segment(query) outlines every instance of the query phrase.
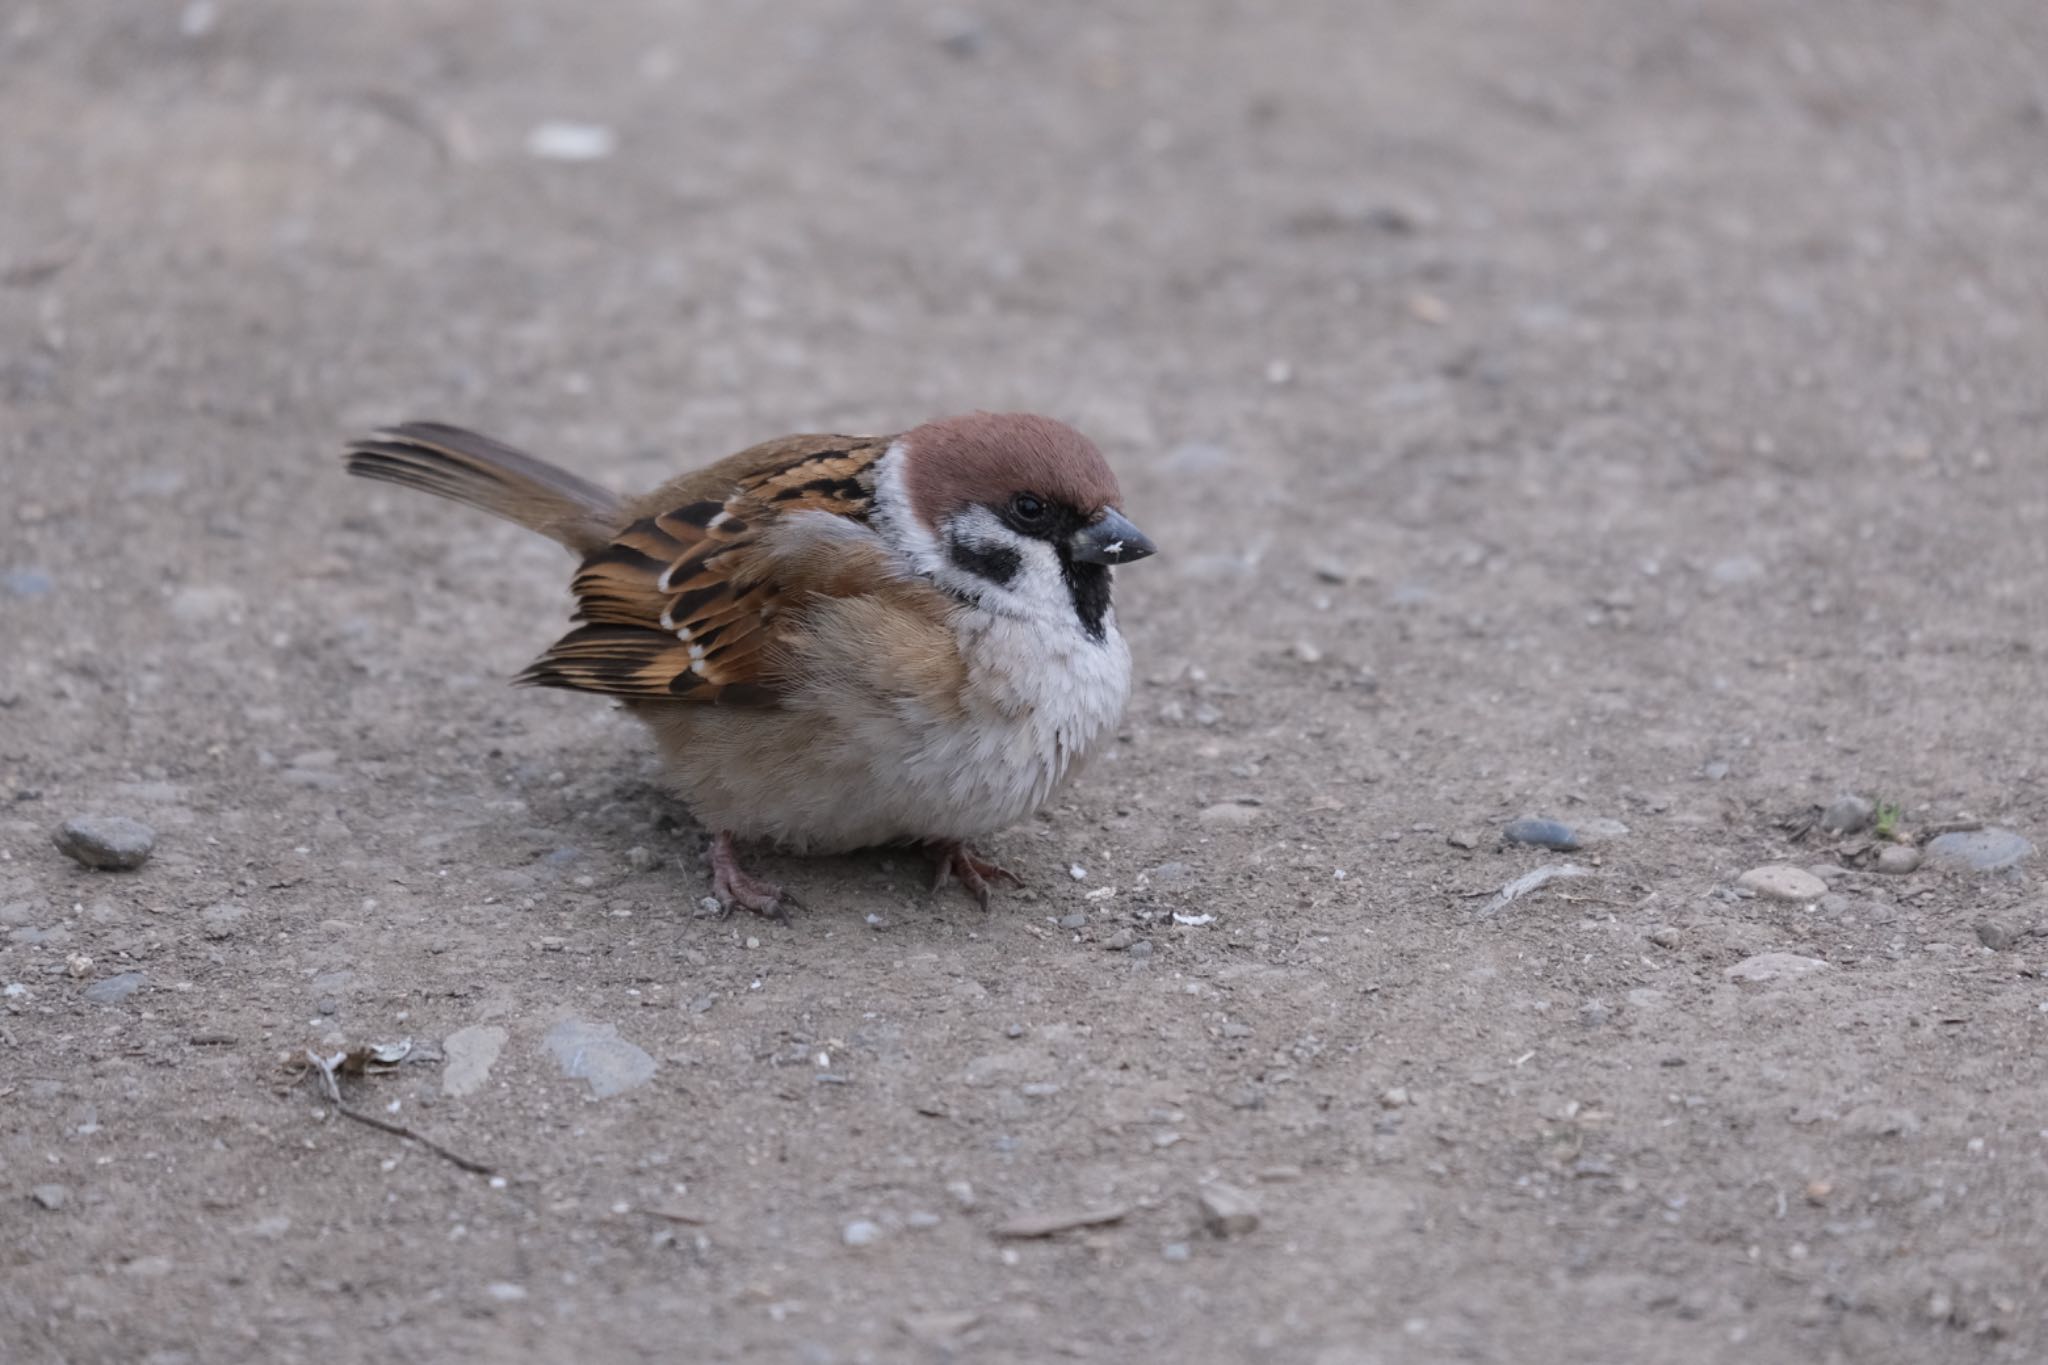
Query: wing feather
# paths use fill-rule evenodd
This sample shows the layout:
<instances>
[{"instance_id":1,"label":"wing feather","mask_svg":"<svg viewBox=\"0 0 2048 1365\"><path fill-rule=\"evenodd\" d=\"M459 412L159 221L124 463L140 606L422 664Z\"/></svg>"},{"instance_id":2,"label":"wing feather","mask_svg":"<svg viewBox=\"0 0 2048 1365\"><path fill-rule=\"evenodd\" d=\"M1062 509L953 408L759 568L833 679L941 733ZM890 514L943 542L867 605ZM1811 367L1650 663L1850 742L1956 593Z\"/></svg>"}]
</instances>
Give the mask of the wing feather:
<instances>
[{"instance_id":1,"label":"wing feather","mask_svg":"<svg viewBox=\"0 0 2048 1365\"><path fill-rule=\"evenodd\" d=\"M737 705L773 705L784 687L789 633L807 600L856 595L887 582L889 555L866 525L874 488L874 467L892 438L792 437L735 457L723 496L705 496L704 480L677 487L665 505L639 505L642 515L585 558L573 583L580 624L520 675L517 681L650 701L690 701Z\"/></svg>"}]
</instances>

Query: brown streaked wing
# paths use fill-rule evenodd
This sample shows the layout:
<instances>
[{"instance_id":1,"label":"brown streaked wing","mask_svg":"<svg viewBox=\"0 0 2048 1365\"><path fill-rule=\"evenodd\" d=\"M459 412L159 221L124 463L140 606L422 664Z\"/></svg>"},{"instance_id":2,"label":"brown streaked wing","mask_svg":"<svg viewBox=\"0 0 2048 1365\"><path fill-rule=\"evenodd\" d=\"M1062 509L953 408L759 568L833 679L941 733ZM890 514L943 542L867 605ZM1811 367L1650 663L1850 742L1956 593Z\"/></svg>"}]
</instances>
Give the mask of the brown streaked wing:
<instances>
[{"instance_id":1,"label":"brown streaked wing","mask_svg":"<svg viewBox=\"0 0 2048 1365\"><path fill-rule=\"evenodd\" d=\"M807 596L843 593L867 576L826 572L815 553L779 564L762 544L763 530L796 511L820 511L864 521L873 495L873 467L892 439L805 435L767 443L668 484L632 505L637 519L585 559L573 585L583 626L571 632L519 676L517 681L645 700L771 705L779 691L775 648L786 612Z\"/></svg>"}]
</instances>

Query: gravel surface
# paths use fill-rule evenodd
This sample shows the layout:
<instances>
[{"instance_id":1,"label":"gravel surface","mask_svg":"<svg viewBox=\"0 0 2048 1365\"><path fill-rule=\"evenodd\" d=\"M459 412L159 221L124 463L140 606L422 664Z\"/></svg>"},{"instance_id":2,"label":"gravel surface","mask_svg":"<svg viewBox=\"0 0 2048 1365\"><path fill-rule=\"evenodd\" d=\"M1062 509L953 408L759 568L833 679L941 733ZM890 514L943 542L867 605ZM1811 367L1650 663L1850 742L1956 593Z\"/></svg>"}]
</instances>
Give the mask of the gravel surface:
<instances>
[{"instance_id":1,"label":"gravel surface","mask_svg":"<svg viewBox=\"0 0 2048 1365\"><path fill-rule=\"evenodd\" d=\"M2041 670L2048 620L2048 8L2033 0L1957 4L1139 0L1088 6L402 0L93 5L15 0L0 24L0 1340L13 1361L972 1361L2033 1362L2048 1358L2048 956ZM344 437L410 415L472 424L627 488L788 430L886 430L977 406L1051 411L1099 439L1160 554L1118 581L1140 685L1115 744L1047 811L980 850L1028 879L985 916L901 852L757 864L809 907L788 926L703 916L705 837L661 794L644 736L602 701L504 686L564 625L569 565L553 546L458 508L341 476ZM156 831L149 861L119 874L74 863L51 834L76 814L121 814ZM1532 815L1565 827L1571 858L1500 834Z\"/></svg>"}]
</instances>

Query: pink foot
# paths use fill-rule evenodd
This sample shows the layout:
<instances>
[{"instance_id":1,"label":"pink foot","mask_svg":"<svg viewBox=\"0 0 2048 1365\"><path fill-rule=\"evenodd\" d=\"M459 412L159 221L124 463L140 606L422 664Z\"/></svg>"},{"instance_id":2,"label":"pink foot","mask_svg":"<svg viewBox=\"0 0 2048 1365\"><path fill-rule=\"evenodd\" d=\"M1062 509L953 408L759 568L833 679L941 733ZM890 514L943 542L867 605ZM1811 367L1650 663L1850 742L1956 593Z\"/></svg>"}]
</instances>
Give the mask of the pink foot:
<instances>
[{"instance_id":1,"label":"pink foot","mask_svg":"<svg viewBox=\"0 0 2048 1365\"><path fill-rule=\"evenodd\" d=\"M795 897L776 884L753 877L741 868L730 831L719 831L714 838L709 852L713 876L712 893L728 914L737 905L763 917L785 923L789 920L786 907L800 905Z\"/></svg>"},{"instance_id":2,"label":"pink foot","mask_svg":"<svg viewBox=\"0 0 2048 1365\"><path fill-rule=\"evenodd\" d=\"M934 842L926 845L927 854L934 860L934 875L930 890L935 894L951 879L956 877L984 912L990 909L990 880L1001 880L1017 886L1025 885L1020 877L1000 865L980 859L961 842Z\"/></svg>"}]
</instances>

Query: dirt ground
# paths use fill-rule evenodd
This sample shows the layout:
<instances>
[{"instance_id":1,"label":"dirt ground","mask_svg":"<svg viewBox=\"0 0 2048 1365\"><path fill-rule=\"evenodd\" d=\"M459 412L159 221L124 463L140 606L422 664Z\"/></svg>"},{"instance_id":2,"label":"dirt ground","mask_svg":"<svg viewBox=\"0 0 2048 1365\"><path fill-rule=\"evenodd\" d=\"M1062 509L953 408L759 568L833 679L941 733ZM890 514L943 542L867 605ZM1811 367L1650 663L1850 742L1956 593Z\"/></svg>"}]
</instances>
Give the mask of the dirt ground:
<instances>
[{"instance_id":1,"label":"dirt ground","mask_svg":"<svg viewBox=\"0 0 2048 1365\"><path fill-rule=\"evenodd\" d=\"M376 0L299 4L10 1L0 19L0 1342L8 1362L587 1361L2038 1362L2048 1349L2047 853L1996 874L1874 871L1875 843L1807 826L1844 792L1877 799L1901 838L1976 819L2048 844L2048 173L2048 9L2035 0L1151 1L967 5ZM405 415L477 425L623 488L787 430L885 431L976 406L1050 411L1098 438L1162 554L1118 579L1140 682L1117 745L1050 809L987 847L1031 879L992 913L925 894L915 857L764 858L811 907L789 927L702 917L704 836L660 793L642 734L601 700L504 686L564 624L568 561L510 526L340 474L343 437ZM333 1112L281 1055L410 1038L408 1061L343 1083L350 1104L491 1167L494 1179ZM139 872L88 872L51 846L59 823L88 813L143 819L159 837ZM1764 863L1821 868L1825 898L1753 897L1736 880ZM1501 843L1522 815L1606 833L1576 854ZM1588 871L1482 915L1504 882L1567 859ZM1257 1212L1216 1230L1201 1206L1236 1190ZM1012 1219L1098 1222L1020 1239Z\"/></svg>"}]
</instances>

